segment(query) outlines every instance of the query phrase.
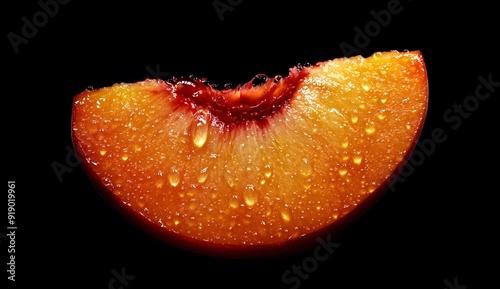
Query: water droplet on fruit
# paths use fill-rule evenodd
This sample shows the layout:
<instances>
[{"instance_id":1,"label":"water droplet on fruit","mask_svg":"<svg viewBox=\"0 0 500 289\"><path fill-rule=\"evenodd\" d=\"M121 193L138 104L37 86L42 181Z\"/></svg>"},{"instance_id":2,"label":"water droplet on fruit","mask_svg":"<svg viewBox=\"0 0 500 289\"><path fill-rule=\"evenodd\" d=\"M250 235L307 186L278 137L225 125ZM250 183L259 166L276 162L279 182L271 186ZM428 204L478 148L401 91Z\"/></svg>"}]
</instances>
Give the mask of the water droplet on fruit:
<instances>
[{"instance_id":1,"label":"water droplet on fruit","mask_svg":"<svg viewBox=\"0 0 500 289\"><path fill-rule=\"evenodd\" d=\"M236 181L234 177L232 176L230 171L228 171L226 175L226 181L229 187L234 188L236 183Z\"/></svg>"},{"instance_id":2,"label":"water droplet on fruit","mask_svg":"<svg viewBox=\"0 0 500 289\"><path fill-rule=\"evenodd\" d=\"M158 188L162 188L164 183L163 180L158 180L155 182L155 186Z\"/></svg>"},{"instance_id":3,"label":"water droplet on fruit","mask_svg":"<svg viewBox=\"0 0 500 289\"><path fill-rule=\"evenodd\" d=\"M381 103L386 103L387 101L387 99L383 98L384 99L380 99Z\"/></svg>"},{"instance_id":4,"label":"water droplet on fruit","mask_svg":"<svg viewBox=\"0 0 500 289\"><path fill-rule=\"evenodd\" d=\"M252 80L252 86L259 86L265 84L268 79L268 77L267 76L263 74L258 74L260 75L256 75Z\"/></svg>"},{"instance_id":5,"label":"water droplet on fruit","mask_svg":"<svg viewBox=\"0 0 500 289\"><path fill-rule=\"evenodd\" d=\"M299 169L302 176L307 177L311 175L312 173L312 168L308 161L309 160L305 158L300 162Z\"/></svg>"},{"instance_id":6,"label":"water droplet on fruit","mask_svg":"<svg viewBox=\"0 0 500 289\"><path fill-rule=\"evenodd\" d=\"M368 189L368 193L373 193L376 189L376 187L374 186L369 186Z\"/></svg>"},{"instance_id":7,"label":"water droplet on fruit","mask_svg":"<svg viewBox=\"0 0 500 289\"><path fill-rule=\"evenodd\" d=\"M363 159L363 157L359 156L354 156L353 158L353 162L358 165L361 164L361 163Z\"/></svg>"},{"instance_id":8,"label":"water droplet on fruit","mask_svg":"<svg viewBox=\"0 0 500 289\"><path fill-rule=\"evenodd\" d=\"M289 212L285 210L281 210L281 215L282 219L286 222L290 222L291 218L290 214Z\"/></svg>"},{"instance_id":9,"label":"water droplet on fruit","mask_svg":"<svg viewBox=\"0 0 500 289\"><path fill-rule=\"evenodd\" d=\"M362 87L365 91L369 91L370 90L370 86L368 84L364 83L363 82Z\"/></svg>"},{"instance_id":10,"label":"water droplet on fruit","mask_svg":"<svg viewBox=\"0 0 500 289\"><path fill-rule=\"evenodd\" d=\"M258 195L256 191L255 190L253 185L247 185L243 193L244 200L246 205L251 207L252 206L258 201Z\"/></svg>"},{"instance_id":11,"label":"water droplet on fruit","mask_svg":"<svg viewBox=\"0 0 500 289\"><path fill-rule=\"evenodd\" d=\"M207 173L208 168L206 167L201 170L199 175L198 176L198 182L200 183L204 183L206 180L208 176L208 171Z\"/></svg>"},{"instance_id":12,"label":"water droplet on fruit","mask_svg":"<svg viewBox=\"0 0 500 289\"><path fill-rule=\"evenodd\" d=\"M105 149L101 149L103 150L100 150L100 155L104 156L105 154L106 156L107 151Z\"/></svg>"},{"instance_id":13,"label":"water droplet on fruit","mask_svg":"<svg viewBox=\"0 0 500 289\"><path fill-rule=\"evenodd\" d=\"M272 175L272 171L270 165L266 165L264 168L264 176L269 179Z\"/></svg>"},{"instance_id":14,"label":"water droplet on fruit","mask_svg":"<svg viewBox=\"0 0 500 289\"><path fill-rule=\"evenodd\" d=\"M139 207L143 208L145 205L146 204L142 201L139 201L138 204Z\"/></svg>"},{"instance_id":15,"label":"water droplet on fruit","mask_svg":"<svg viewBox=\"0 0 500 289\"><path fill-rule=\"evenodd\" d=\"M357 122L359 118L357 115L353 115L351 118L352 123L357 123Z\"/></svg>"},{"instance_id":16,"label":"water droplet on fruit","mask_svg":"<svg viewBox=\"0 0 500 289\"><path fill-rule=\"evenodd\" d=\"M175 187L179 184L180 180L180 175L178 171L174 169L168 175L168 179L170 184L174 187Z\"/></svg>"},{"instance_id":17,"label":"water droplet on fruit","mask_svg":"<svg viewBox=\"0 0 500 289\"><path fill-rule=\"evenodd\" d=\"M347 148L349 144L349 142L347 141L341 143L342 148Z\"/></svg>"},{"instance_id":18,"label":"water droplet on fruit","mask_svg":"<svg viewBox=\"0 0 500 289\"><path fill-rule=\"evenodd\" d=\"M88 132L93 135L97 133L99 130L97 126L89 126L88 128Z\"/></svg>"},{"instance_id":19,"label":"water droplet on fruit","mask_svg":"<svg viewBox=\"0 0 500 289\"><path fill-rule=\"evenodd\" d=\"M229 202L229 206L234 209L238 207L239 203L237 200L233 199Z\"/></svg>"},{"instance_id":20,"label":"water droplet on fruit","mask_svg":"<svg viewBox=\"0 0 500 289\"><path fill-rule=\"evenodd\" d=\"M406 126L407 131L408 130L412 129L411 128L411 127L408 123Z\"/></svg>"},{"instance_id":21,"label":"water droplet on fruit","mask_svg":"<svg viewBox=\"0 0 500 289\"><path fill-rule=\"evenodd\" d=\"M366 133L370 135L374 133L375 131L375 127L372 125L369 126L365 128Z\"/></svg>"},{"instance_id":22,"label":"water droplet on fruit","mask_svg":"<svg viewBox=\"0 0 500 289\"><path fill-rule=\"evenodd\" d=\"M341 176L345 176L346 175L348 171L345 169L341 169L340 171L339 169L339 173Z\"/></svg>"},{"instance_id":23,"label":"water droplet on fruit","mask_svg":"<svg viewBox=\"0 0 500 289\"><path fill-rule=\"evenodd\" d=\"M203 147L207 139L209 126L210 114L208 110L204 109L201 109L196 112L194 116L195 118L195 122L192 127L192 136L194 145L199 148Z\"/></svg>"},{"instance_id":24,"label":"water droplet on fruit","mask_svg":"<svg viewBox=\"0 0 500 289\"><path fill-rule=\"evenodd\" d=\"M127 156L129 155L124 154L126 155L122 155L121 159L124 161L127 161L129 157Z\"/></svg>"},{"instance_id":25,"label":"water droplet on fruit","mask_svg":"<svg viewBox=\"0 0 500 289\"><path fill-rule=\"evenodd\" d=\"M377 118L380 120L386 119L384 118L387 117L383 114L379 114L378 116L377 114Z\"/></svg>"}]
</instances>

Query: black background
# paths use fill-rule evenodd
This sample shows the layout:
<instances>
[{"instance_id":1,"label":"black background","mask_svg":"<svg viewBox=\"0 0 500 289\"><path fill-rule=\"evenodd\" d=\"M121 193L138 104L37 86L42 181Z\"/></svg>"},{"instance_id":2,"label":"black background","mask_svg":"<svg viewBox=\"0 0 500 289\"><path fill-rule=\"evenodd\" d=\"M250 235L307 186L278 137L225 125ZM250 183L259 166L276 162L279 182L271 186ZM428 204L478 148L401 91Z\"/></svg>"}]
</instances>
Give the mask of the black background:
<instances>
[{"instance_id":1,"label":"black background","mask_svg":"<svg viewBox=\"0 0 500 289\"><path fill-rule=\"evenodd\" d=\"M224 13L222 22L211 1L165 1L161 3L146 1L127 2L72 1L59 7L59 11L15 52L7 36L9 31L22 36L22 16L31 19L41 8L36 0L3 4L3 105L4 181L16 180L16 282L8 282L14 288L27 288L26 283L53 288L107 288L114 269L135 276L125 288L191 288L197 286L221 288L291 288L292 284L283 283L282 274L313 254L313 250L276 260L237 261L204 257L163 245L130 225L105 204L78 166L58 180L52 166L55 162L68 165L66 147L71 147L70 126L72 98L88 86L101 87L120 82L134 82L144 79L148 73L147 67L172 76L196 75L206 77L213 83L245 83L258 73L286 75L289 68L299 63L312 63L345 56L339 46L343 42L354 45L355 27L364 28L373 18L369 11L387 9L388 1L371 1L369 5L356 1L343 1L333 4L317 1L244 1ZM494 269L498 256L498 205L494 198L497 194L498 152L494 137L498 131L498 107L499 87L454 129L442 118L446 111L475 93L479 75L500 82L498 39L499 22L495 7L485 1L462 4L458 2L437 7L423 2L401 0L402 12L392 16L389 24L380 30L359 53L366 57L377 51L396 50L421 50L427 66L429 79L429 108L421 139L429 140L434 129L444 129L448 139L436 147L404 182L397 183L394 192L390 191L362 218L333 240L342 245L300 284L300 288L445 288L444 279L472 288L488 288L499 281ZM2 264L7 260L7 240L1 238Z\"/></svg>"}]
</instances>

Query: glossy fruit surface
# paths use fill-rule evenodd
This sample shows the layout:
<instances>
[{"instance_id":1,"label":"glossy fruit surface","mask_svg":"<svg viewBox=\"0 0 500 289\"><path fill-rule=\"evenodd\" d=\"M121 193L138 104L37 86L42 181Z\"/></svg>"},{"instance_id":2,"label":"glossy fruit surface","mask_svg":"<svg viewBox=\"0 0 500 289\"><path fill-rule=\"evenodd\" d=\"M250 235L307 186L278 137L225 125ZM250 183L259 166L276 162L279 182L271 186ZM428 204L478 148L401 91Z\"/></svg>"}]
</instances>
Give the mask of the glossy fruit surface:
<instances>
[{"instance_id":1,"label":"glossy fruit surface","mask_svg":"<svg viewBox=\"0 0 500 289\"><path fill-rule=\"evenodd\" d=\"M390 51L377 53L367 58L359 56L332 60L305 67L293 67L287 77L268 78L262 75L237 88L218 90L201 79L179 78L168 82L161 80L147 80L135 83L122 83L99 89L84 91L74 98L72 121L72 138L85 170L108 202L134 224L160 240L185 249L213 256L232 258L256 258L284 255L308 248L314 244L317 237L337 233L373 205L389 186L387 179L407 160L414 147L423 125L427 108L428 86L425 65L420 51L402 52Z\"/></svg>"}]
</instances>

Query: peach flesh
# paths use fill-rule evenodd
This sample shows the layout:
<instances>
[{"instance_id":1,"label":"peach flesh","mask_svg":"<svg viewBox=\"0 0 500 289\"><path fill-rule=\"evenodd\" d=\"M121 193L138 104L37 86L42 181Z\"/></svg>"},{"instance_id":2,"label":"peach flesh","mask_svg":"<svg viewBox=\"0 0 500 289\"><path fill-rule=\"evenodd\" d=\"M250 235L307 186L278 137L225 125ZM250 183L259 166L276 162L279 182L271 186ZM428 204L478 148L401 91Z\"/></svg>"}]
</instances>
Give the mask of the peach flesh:
<instances>
[{"instance_id":1,"label":"peach flesh","mask_svg":"<svg viewBox=\"0 0 500 289\"><path fill-rule=\"evenodd\" d=\"M193 99L193 90L185 87L187 81L170 83L159 80L148 80L133 84L117 84L111 87L85 91L75 97L72 124L72 134L75 147L83 162L85 169L107 200L134 224L167 243L204 254L234 258L251 258L286 254L312 246L317 236L338 232L374 204L388 186L387 180L408 158L421 131L427 108L427 79L425 66L420 52L392 52L375 53L370 58L354 57L331 60L298 70L292 68L289 76L279 80L288 84L281 86L268 83L252 88L247 84L241 87L247 97L235 97L236 90L217 91L208 86L204 98ZM240 108L231 110L213 109L223 94L225 104ZM276 89L288 90L289 95L266 93L274 85ZM225 111L236 112L247 111L247 118Z\"/></svg>"}]
</instances>

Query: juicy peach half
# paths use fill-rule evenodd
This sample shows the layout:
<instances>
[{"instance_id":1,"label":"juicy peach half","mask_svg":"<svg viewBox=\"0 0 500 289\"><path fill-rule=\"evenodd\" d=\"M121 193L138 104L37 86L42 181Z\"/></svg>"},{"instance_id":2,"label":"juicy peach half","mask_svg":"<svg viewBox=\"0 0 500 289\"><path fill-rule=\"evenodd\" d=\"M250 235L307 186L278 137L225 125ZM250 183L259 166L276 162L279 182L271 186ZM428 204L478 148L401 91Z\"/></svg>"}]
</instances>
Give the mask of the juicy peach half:
<instances>
[{"instance_id":1,"label":"juicy peach half","mask_svg":"<svg viewBox=\"0 0 500 289\"><path fill-rule=\"evenodd\" d=\"M360 56L335 59L310 66L291 68L288 76L269 78L260 74L247 83L231 89L219 89L207 83L205 79L179 78L170 81L148 80L132 83L121 83L103 88L83 91L74 98L72 120L72 139L85 171L107 201L127 219L146 232L170 245L207 255L229 258L258 258L280 256L311 248L319 237L338 233L375 203L387 189L389 177L398 171L411 154L423 126L428 102L428 85L425 65L420 51L390 51L376 53L366 59Z\"/></svg>"}]
</instances>

